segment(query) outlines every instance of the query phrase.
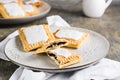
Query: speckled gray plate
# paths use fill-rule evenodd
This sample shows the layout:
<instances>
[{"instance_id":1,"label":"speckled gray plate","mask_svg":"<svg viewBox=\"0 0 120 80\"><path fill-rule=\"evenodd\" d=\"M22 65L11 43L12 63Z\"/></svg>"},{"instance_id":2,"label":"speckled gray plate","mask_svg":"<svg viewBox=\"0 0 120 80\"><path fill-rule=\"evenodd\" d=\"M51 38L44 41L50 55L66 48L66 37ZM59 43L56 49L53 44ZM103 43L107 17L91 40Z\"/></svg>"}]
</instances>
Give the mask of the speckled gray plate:
<instances>
[{"instance_id":1,"label":"speckled gray plate","mask_svg":"<svg viewBox=\"0 0 120 80\"><path fill-rule=\"evenodd\" d=\"M0 24L17 24L30 22L41 18L45 16L47 14L48 14L51 8L51 7L48 3L44 2L43 3L42 7L39 7L39 9L40 13L36 15L28 17L20 18L11 18L13 19L5 18L0 18Z\"/></svg>"},{"instance_id":2,"label":"speckled gray plate","mask_svg":"<svg viewBox=\"0 0 120 80\"><path fill-rule=\"evenodd\" d=\"M105 57L108 52L109 48L109 42L101 35L95 32L88 30L80 28L63 28L65 29L69 29L81 31L86 32L90 34L90 37L78 48L80 49L69 49L75 53L80 54L82 56L82 60L81 62L67 67L62 69L60 69L56 66L54 62L49 59L46 55L35 55L34 52L29 52L27 53L22 50L22 46L18 36L10 40L7 44L5 48L5 52L7 57L14 63L18 65L24 66L25 67L30 68L34 70L40 71L55 72L64 72L76 70L81 69L88 67L93 64L95 63L104 57Z\"/></svg>"}]
</instances>

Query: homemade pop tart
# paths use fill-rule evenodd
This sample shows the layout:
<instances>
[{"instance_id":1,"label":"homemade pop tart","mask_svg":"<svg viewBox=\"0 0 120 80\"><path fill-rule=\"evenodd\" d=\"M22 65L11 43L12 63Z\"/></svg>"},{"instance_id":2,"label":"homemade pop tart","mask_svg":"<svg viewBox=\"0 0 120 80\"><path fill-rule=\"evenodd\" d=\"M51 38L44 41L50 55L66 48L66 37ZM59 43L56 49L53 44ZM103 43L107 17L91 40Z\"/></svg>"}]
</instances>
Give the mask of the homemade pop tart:
<instances>
[{"instance_id":1,"label":"homemade pop tart","mask_svg":"<svg viewBox=\"0 0 120 80\"><path fill-rule=\"evenodd\" d=\"M44 44L54 40L55 39L52 33L47 25L32 25L34 26L23 28L21 28L18 30L20 39L22 43L24 51L28 51L33 50L40 47Z\"/></svg>"},{"instance_id":2,"label":"homemade pop tart","mask_svg":"<svg viewBox=\"0 0 120 80\"><path fill-rule=\"evenodd\" d=\"M54 33L55 38L58 39L62 39L67 40L68 44L66 47L77 48L82 44L80 43L82 43L88 38L89 34L84 32L82 32L75 30L65 30L61 29L63 30L60 29Z\"/></svg>"},{"instance_id":3,"label":"homemade pop tart","mask_svg":"<svg viewBox=\"0 0 120 80\"><path fill-rule=\"evenodd\" d=\"M35 52L37 54L38 54L42 53L47 52L54 49L66 46L67 44L67 40L61 39L56 39L56 40L43 44L42 47L38 48Z\"/></svg>"},{"instance_id":4,"label":"homemade pop tart","mask_svg":"<svg viewBox=\"0 0 120 80\"><path fill-rule=\"evenodd\" d=\"M23 0L24 4L31 5L38 7L42 6L42 1L40 0Z\"/></svg>"},{"instance_id":5,"label":"homemade pop tart","mask_svg":"<svg viewBox=\"0 0 120 80\"><path fill-rule=\"evenodd\" d=\"M81 61L81 56L77 54L73 53L66 49L58 48L53 50L52 50L47 53L47 55L60 67L58 68L63 68L70 65L77 63Z\"/></svg>"},{"instance_id":6,"label":"homemade pop tart","mask_svg":"<svg viewBox=\"0 0 120 80\"><path fill-rule=\"evenodd\" d=\"M25 12L27 16L31 16L39 13L38 8L36 6L30 5L23 5L23 9Z\"/></svg>"},{"instance_id":7,"label":"homemade pop tart","mask_svg":"<svg viewBox=\"0 0 120 80\"><path fill-rule=\"evenodd\" d=\"M4 19L5 18L16 18L25 17L26 15L24 11L19 4L15 3L7 3L5 4L0 4L0 12Z\"/></svg>"}]
</instances>

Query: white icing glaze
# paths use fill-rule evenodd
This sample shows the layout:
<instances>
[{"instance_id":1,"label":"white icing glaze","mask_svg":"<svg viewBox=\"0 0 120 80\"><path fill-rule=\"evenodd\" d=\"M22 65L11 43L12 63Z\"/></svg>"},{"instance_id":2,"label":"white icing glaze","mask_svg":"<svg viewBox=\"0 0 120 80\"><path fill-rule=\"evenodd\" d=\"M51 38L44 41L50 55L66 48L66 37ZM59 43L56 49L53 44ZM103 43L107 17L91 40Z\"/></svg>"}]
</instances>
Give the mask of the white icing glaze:
<instances>
[{"instance_id":1,"label":"white icing glaze","mask_svg":"<svg viewBox=\"0 0 120 80\"><path fill-rule=\"evenodd\" d=\"M12 16L25 16L25 14L21 7L17 4L15 3L8 3L4 4L4 7L9 15Z\"/></svg>"},{"instance_id":2,"label":"white icing glaze","mask_svg":"<svg viewBox=\"0 0 120 80\"><path fill-rule=\"evenodd\" d=\"M37 0L30 0L25 2L27 4L35 3L39 1Z\"/></svg>"},{"instance_id":3,"label":"white icing glaze","mask_svg":"<svg viewBox=\"0 0 120 80\"><path fill-rule=\"evenodd\" d=\"M57 37L62 38L68 38L76 40L79 40L83 34L83 32L80 32L76 30L61 30L57 32L56 35Z\"/></svg>"},{"instance_id":4,"label":"white icing glaze","mask_svg":"<svg viewBox=\"0 0 120 80\"><path fill-rule=\"evenodd\" d=\"M23 31L25 35L26 39L29 44L33 44L41 41L47 41L48 39L48 37L42 25L38 25L40 26L34 26L26 28L23 29Z\"/></svg>"},{"instance_id":5,"label":"white icing glaze","mask_svg":"<svg viewBox=\"0 0 120 80\"><path fill-rule=\"evenodd\" d=\"M17 2L19 0L0 0L0 3L6 3Z\"/></svg>"},{"instance_id":6,"label":"white icing glaze","mask_svg":"<svg viewBox=\"0 0 120 80\"><path fill-rule=\"evenodd\" d=\"M57 56L58 55L61 55L67 58L68 57L72 54L67 50L59 48L57 49L55 49L50 52L55 52Z\"/></svg>"},{"instance_id":7,"label":"white icing glaze","mask_svg":"<svg viewBox=\"0 0 120 80\"><path fill-rule=\"evenodd\" d=\"M34 10L33 6L31 5L23 5L23 8L25 12L33 12Z\"/></svg>"}]
</instances>

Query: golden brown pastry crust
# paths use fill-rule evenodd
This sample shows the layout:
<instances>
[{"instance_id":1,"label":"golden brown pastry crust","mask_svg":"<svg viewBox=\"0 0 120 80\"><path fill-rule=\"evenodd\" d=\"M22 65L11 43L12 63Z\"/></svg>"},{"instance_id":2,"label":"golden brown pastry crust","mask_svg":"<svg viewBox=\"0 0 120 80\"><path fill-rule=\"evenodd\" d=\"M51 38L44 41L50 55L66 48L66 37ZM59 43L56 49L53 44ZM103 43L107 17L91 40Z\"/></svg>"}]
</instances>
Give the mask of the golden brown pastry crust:
<instances>
[{"instance_id":1,"label":"golden brown pastry crust","mask_svg":"<svg viewBox=\"0 0 120 80\"><path fill-rule=\"evenodd\" d=\"M0 13L0 18L3 18L1 14Z\"/></svg>"},{"instance_id":2,"label":"golden brown pastry crust","mask_svg":"<svg viewBox=\"0 0 120 80\"><path fill-rule=\"evenodd\" d=\"M22 0L18 0L18 2L16 2L22 6L23 5L23 1Z\"/></svg>"},{"instance_id":3,"label":"golden brown pastry crust","mask_svg":"<svg viewBox=\"0 0 120 80\"><path fill-rule=\"evenodd\" d=\"M40 0L38 0L38 2L31 3L29 4L37 7L41 7L43 4L44 3ZM27 1L24 1L24 4L27 4Z\"/></svg>"},{"instance_id":4,"label":"golden brown pastry crust","mask_svg":"<svg viewBox=\"0 0 120 80\"><path fill-rule=\"evenodd\" d=\"M25 29L22 28L18 29L20 39L22 43L24 51L26 51L27 52L40 47L44 44L53 40L54 40L54 37L48 26L48 25L43 24L42 26L43 26L46 33L48 37L48 40L46 42L42 41L41 43L41 41L33 44L29 44L26 39L25 35L23 31ZM33 27L32 25L31 27ZM41 34L40 33L40 35L41 35Z\"/></svg>"},{"instance_id":5,"label":"golden brown pastry crust","mask_svg":"<svg viewBox=\"0 0 120 80\"><path fill-rule=\"evenodd\" d=\"M75 48L79 48L79 47L89 36L89 34L87 33L83 33L83 36L78 40L71 39L69 38L60 38L56 36L56 33L60 31L61 30L57 30L54 34L55 38L58 39L63 39L67 40L68 44L66 47Z\"/></svg>"},{"instance_id":6,"label":"golden brown pastry crust","mask_svg":"<svg viewBox=\"0 0 120 80\"><path fill-rule=\"evenodd\" d=\"M24 6L23 9L25 12L27 16L32 16L35 15L39 13L39 11L38 8L36 6L31 5L33 7L34 10L33 12L27 12L24 10ZM25 6L25 5L22 5ZM27 6L27 5L26 6Z\"/></svg>"},{"instance_id":7,"label":"golden brown pastry crust","mask_svg":"<svg viewBox=\"0 0 120 80\"><path fill-rule=\"evenodd\" d=\"M4 4L0 4L0 12L3 18L19 18L27 16L26 15L26 14L23 16L24 15L12 16L9 15L4 7ZM23 9L20 7L22 6L16 3L21 9Z\"/></svg>"},{"instance_id":8,"label":"golden brown pastry crust","mask_svg":"<svg viewBox=\"0 0 120 80\"><path fill-rule=\"evenodd\" d=\"M41 53L48 52L50 50L54 50L52 49L63 47L67 45L67 41L63 39L56 39L56 40L46 43L43 44L42 47L38 48L35 52L35 54L40 54Z\"/></svg>"},{"instance_id":9,"label":"golden brown pastry crust","mask_svg":"<svg viewBox=\"0 0 120 80\"><path fill-rule=\"evenodd\" d=\"M66 57L59 55L55 55L57 54L50 51L46 54L60 67L58 68L63 68L76 63L80 62L82 59L80 55L73 53L69 51L71 54L70 56L66 58Z\"/></svg>"}]
</instances>

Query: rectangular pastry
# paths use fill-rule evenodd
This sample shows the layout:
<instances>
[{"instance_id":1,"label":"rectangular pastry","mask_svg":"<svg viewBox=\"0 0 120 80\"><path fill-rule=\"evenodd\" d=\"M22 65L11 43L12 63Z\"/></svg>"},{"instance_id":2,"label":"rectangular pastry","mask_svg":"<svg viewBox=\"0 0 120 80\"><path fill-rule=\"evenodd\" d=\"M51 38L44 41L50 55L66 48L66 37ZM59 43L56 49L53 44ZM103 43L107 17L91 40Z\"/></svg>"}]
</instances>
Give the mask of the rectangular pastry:
<instances>
[{"instance_id":1,"label":"rectangular pastry","mask_svg":"<svg viewBox=\"0 0 120 80\"><path fill-rule=\"evenodd\" d=\"M7 3L5 4L0 4L0 11L1 15L5 18L14 18L25 17L26 15L24 11L19 4L15 3Z\"/></svg>"},{"instance_id":2,"label":"rectangular pastry","mask_svg":"<svg viewBox=\"0 0 120 80\"><path fill-rule=\"evenodd\" d=\"M42 1L40 0L23 0L24 4L31 5L38 7L42 6Z\"/></svg>"},{"instance_id":3,"label":"rectangular pastry","mask_svg":"<svg viewBox=\"0 0 120 80\"><path fill-rule=\"evenodd\" d=\"M33 50L40 47L45 43L50 42L48 41L53 41L55 39L52 33L47 25L32 25L34 26L23 28L21 28L18 30L20 39L22 43L24 51L28 51Z\"/></svg>"},{"instance_id":4,"label":"rectangular pastry","mask_svg":"<svg viewBox=\"0 0 120 80\"><path fill-rule=\"evenodd\" d=\"M82 32L75 30L59 30L55 32L54 35L56 39L63 39L67 40L68 44L66 47L76 48L80 48L79 47L81 44L82 43L88 38L89 34L84 32Z\"/></svg>"},{"instance_id":5,"label":"rectangular pastry","mask_svg":"<svg viewBox=\"0 0 120 80\"><path fill-rule=\"evenodd\" d=\"M39 13L38 8L36 6L30 5L23 5L23 9L25 12L27 16L31 16Z\"/></svg>"},{"instance_id":6,"label":"rectangular pastry","mask_svg":"<svg viewBox=\"0 0 120 80\"><path fill-rule=\"evenodd\" d=\"M66 46L67 44L67 40L61 39L56 39L56 40L43 44L42 47L38 48L35 52L37 54L38 54L42 53L47 52L54 49Z\"/></svg>"},{"instance_id":7,"label":"rectangular pastry","mask_svg":"<svg viewBox=\"0 0 120 80\"><path fill-rule=\"evenodd\" d=\"M63 68L70 65L77 63L81 61L81 56L77 54L73 53L66 49L58 48L57 49L49 51L47 54L53 61L54 59L54 62L60 67L58 68Z\"/></svg>"}]
</instances>

